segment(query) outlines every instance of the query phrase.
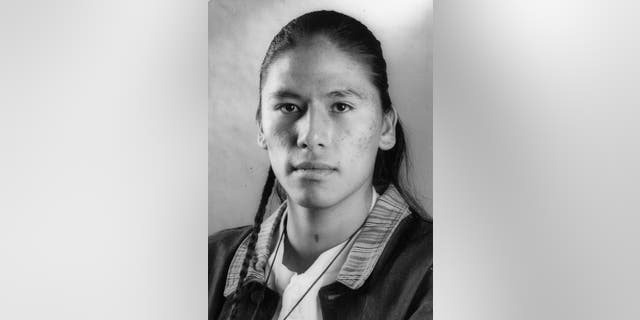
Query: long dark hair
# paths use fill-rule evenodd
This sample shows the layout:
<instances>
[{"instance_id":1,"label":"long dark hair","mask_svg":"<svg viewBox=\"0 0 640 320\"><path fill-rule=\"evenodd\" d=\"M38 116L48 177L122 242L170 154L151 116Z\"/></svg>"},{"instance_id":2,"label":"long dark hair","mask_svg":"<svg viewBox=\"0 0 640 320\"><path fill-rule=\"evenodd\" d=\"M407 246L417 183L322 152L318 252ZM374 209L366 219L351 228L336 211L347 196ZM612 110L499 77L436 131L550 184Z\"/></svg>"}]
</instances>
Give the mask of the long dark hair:
<instances>
[{"instance_id":1,"label":"long dark hair","mask_svg":"<svg viewBox=\"0 0 640 320\"><path fill-rule=\"evenodd\" d=\"M391 100L388 89L387 66L382 51L381 44L369 29L356 19L334 11L315 11L303 15L293 20L283 27L272 40L262 63L260 73L260 93L269 67L276 58L314 36L321 35L327 38L336 46L360 61L369 68L372 82L379 92L383 113L393 112ZM381 190L390 185L394 185L409 205L410 209L425 218L429 217L424 209L407 188L409 165L407 158L407 146L402 125L399 119L395 127L396 135L396 142L393 148L386 151L379 149L376 158L373 176L373 185ZM240 275L236 295L238 297L250 263L254 258L255 244L261 223L265 214L266 204L270 194L279 187L270 167L269 175L264 187L259 207L255 217L254 227L249 240L248 247ZM256 119L259 125L261 121L261 100L256 113ZM231 315L233 319L236 310L235 304ZM281 189L278 195L283 195Z\"/></svg>"}]
</instances>

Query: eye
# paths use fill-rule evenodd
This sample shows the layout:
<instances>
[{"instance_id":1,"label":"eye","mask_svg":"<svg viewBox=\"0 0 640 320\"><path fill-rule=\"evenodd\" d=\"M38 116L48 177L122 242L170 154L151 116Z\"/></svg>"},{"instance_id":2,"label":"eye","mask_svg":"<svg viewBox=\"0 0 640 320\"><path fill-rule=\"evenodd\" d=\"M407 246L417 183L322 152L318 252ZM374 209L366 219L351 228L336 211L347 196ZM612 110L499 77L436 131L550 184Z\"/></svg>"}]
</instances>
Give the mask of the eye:
<instances>
[{"instance_id":1,"label":"eye","mask_svg":"<svg viewBox=\"0 0 640 320\"><path fill-rule=\"evenodd\" d=\"M293 104L288 103L282 104L281 104L276 107L276 110L280 110L283 113L288 114L301 111L299 110L301 109L297 106Z\"/></svg>"},{"instance_id":2,"label":"eye","mask_svg":"<svg viewBox=\"0 0 640 320\"><path fill-rule=\"evenodd\" d=\"M351 106L343 103L337 103L333 105L332 104L331 111L334 112L339 113L343 113L349 111L353 109Z\"/></svg>"}]
</instances>

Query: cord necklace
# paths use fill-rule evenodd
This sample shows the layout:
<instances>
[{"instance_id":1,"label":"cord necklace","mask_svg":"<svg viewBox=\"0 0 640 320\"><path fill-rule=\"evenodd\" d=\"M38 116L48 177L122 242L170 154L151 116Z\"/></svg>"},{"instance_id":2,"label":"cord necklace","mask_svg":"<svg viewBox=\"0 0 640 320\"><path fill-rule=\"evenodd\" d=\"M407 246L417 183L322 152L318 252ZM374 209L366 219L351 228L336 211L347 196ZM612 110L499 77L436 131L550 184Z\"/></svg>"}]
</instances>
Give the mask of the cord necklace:
<instances>
[{"instance_id":1,"label":"cord necklace","mask_svg":"<svg viewBox=\"0 0 640 320\"><path fill-rule=\"evenodd\" d=\"M352 239L359 230L363 227L366 220L350 235L348 239L337 254L333 258L331 261L325 268L322 272L314 281L305 292L297 301L294 305L285 316L282 320L286 320L305 297L315 285L322 277L328 270L346 248ZM286 225L283 234L284 236L286 233ZM280 245L280 241L278 245ZM270 271L269 273L271 273L271 269ZM275 262L275 256L274 259ZM276 251L277 253L277 248Z\"/></svg>"}]
</instances>

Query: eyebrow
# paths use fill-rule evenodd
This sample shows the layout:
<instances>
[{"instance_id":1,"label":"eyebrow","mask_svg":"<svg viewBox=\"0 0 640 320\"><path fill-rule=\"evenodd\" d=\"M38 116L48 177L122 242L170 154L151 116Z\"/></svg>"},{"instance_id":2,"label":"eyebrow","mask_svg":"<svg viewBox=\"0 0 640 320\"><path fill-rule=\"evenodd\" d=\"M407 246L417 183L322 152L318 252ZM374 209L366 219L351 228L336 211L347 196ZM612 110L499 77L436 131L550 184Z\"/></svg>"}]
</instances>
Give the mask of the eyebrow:
<instances>
[{"instance_id":1,"label":"eyebrow","mask_svg":"<svg viewBox=\"0 0 640 320\"><path fill-rule=\"evenodd\" d=\"M301 96L298 94L288 90L279 90L271 94L272 97L277 98L283 99L284 98L301 99Z\"/></svg>"},{"instance_id":2,"label":"eyebrow","mask_svg":"<svg viewBox=\"0 0 640 320\"><path fill-rule=\"evenodd\" d=\"M327 94L327 96L331 97L335 97L342 98L350 96L354 96L358 98L363 99L362 95L356 91L351 89L345 89L343 90L338 90L332 91Z\"/></svg>"}]
</instances>

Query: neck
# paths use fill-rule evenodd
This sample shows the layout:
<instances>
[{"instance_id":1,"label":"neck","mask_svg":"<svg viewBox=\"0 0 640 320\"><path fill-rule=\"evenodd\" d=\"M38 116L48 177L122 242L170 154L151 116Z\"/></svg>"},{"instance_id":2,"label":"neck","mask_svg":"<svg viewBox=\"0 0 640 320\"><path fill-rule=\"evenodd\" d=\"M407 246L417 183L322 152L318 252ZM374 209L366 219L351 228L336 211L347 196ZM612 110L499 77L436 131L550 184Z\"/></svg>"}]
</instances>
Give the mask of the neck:
<instances>
[{"instance_id":1,"label":"neck","mask_svg":"<svg viewBox=\"0 0 640 320\"><path fill-rule=\"evenodd\" d=\"M332 207L318 208L302 207L290 201L286 228L287 232L284 255L284 263L291 270L299 273L305 271L317 258L323 252L347 240L362 224L369 213L372 196L372 186L365 186Z\"/></svg>"}]
</instances>

